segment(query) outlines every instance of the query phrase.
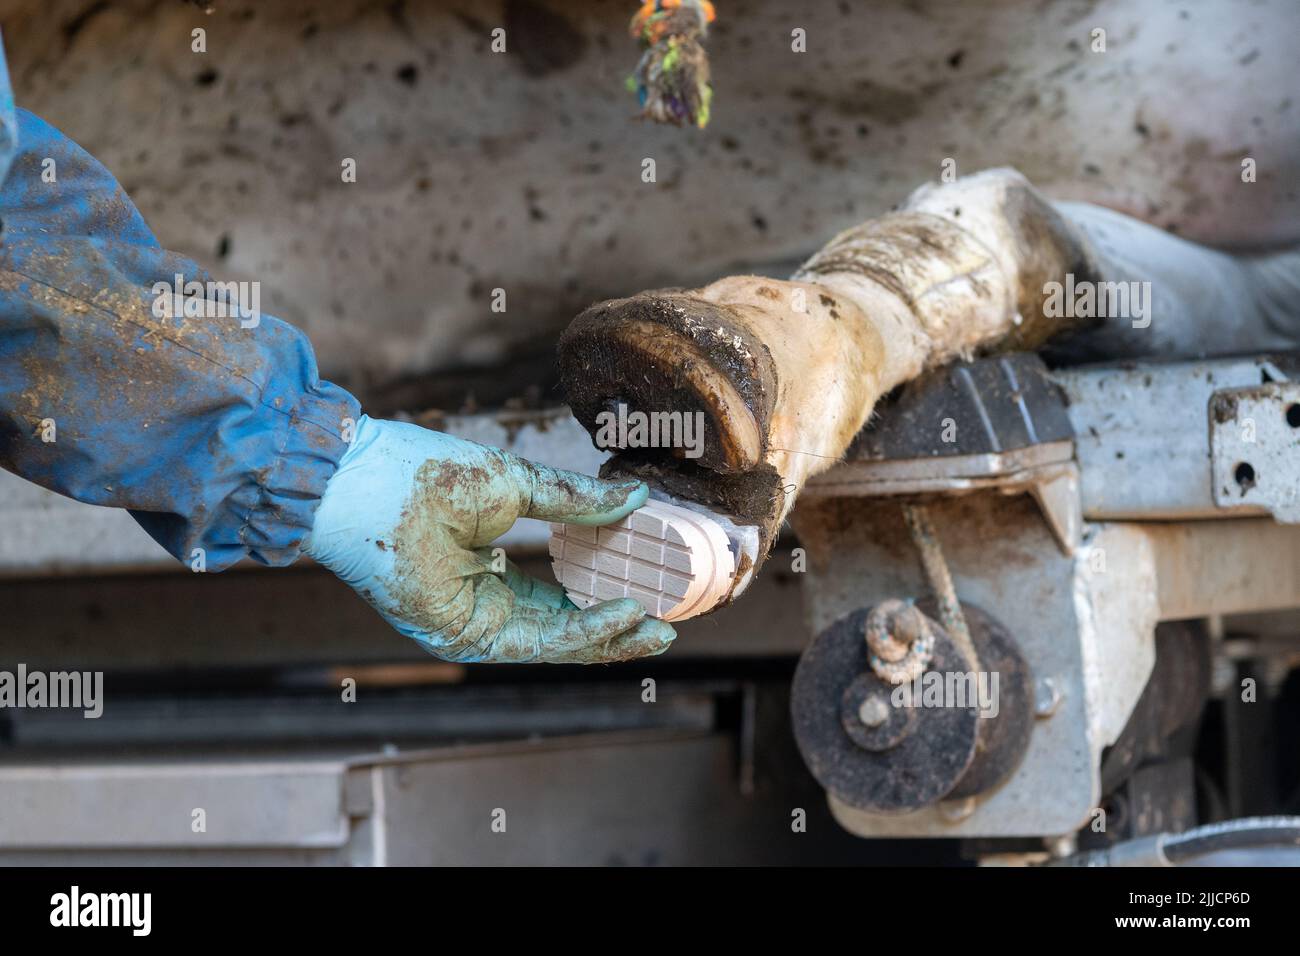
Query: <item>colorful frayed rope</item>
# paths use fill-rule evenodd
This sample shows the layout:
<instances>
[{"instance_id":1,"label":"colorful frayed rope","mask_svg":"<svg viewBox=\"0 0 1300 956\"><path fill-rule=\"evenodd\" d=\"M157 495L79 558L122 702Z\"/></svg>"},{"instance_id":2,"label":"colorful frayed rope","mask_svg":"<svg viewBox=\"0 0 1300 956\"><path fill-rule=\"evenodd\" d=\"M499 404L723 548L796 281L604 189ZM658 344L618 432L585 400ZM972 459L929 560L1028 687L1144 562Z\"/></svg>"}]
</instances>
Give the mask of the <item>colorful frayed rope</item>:
<instances>
[{"instance_id":1,"label":"colorful frayed rope","mask_svg":"<svg viewBox=\"0 0 1300 956\"><path fill-rule=\"evenodd\" d=\"M934 623L908 600L888 599L875 606L868 614L865 629L869 665L880 679L892 685L909 683L919 678L931 663L935 648Z\"/></svg>"},{"instance_id":2,"label":"colorful frayed rope","mask_svg":"<svg viewBox=\"0 0 1300 956\"><path fill-rule=\"evenodd\" d=\"M708 60L702 42L715 15L714 5L706 0L647 0L630 22L630 33L646 47L634 73L628 80L628 86L637 95L643 116L657 122L704 127L709 122L712 93Z\"/></svg>"}]
</instances>

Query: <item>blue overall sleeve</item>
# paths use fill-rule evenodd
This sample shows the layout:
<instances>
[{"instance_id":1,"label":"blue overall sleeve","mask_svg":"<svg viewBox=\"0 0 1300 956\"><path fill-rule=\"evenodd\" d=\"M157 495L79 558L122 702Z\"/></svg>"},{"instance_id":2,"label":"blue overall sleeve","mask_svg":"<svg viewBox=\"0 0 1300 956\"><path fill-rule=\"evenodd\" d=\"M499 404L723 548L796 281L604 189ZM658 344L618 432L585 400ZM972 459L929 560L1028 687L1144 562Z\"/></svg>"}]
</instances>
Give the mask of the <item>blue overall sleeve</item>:
<instances>
[{"instance_id":1,"label":"blue overall sleeve","mask_svg":"<svg viewBox=\"0 0 1300 956\"><path fill-rule=\"evenodd\" d=\"M229 317L191 316L188 309L161 307L159 289L212 281L195 263L162 248L108 170L60 132L28 112L15 109L0 53L0 430L0 467L82 502L125 508L152 537L178 559L193 564L200 548L207 570L220 570L247 556L275 566L295 561L328 479L333 475L360 407L346 390L319 380L313 352L303 333L269 315L251 317L247 301Z\"/></svg>"}]
</instances>

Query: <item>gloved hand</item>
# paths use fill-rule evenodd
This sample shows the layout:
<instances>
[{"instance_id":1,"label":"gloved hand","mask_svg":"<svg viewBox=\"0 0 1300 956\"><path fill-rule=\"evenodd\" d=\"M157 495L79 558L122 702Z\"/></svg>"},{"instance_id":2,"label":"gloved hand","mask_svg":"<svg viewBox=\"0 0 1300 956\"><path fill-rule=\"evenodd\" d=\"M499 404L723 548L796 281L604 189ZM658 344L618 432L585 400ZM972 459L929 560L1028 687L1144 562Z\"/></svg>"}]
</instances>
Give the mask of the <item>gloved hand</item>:
<instances>
[{"instance_id":1,"label":"gloved hand","mask_svg":"<svg viewBox=\"0 0 1300 956\"><path fill-rule=\"evenodd\" d=\"M302 550L351 585L396 628L442 659L469 662L609 662L662 653L676 635L670 625L652 618L632 599L613 600L579 611L559 586L529 578L512 565L495 574L489 544L522 517L596 526L618 520L644 503L649 491L642 482L609 482L528 462L507 452L406 423L373 419L362 415L353 440L328 483Z\"/></svg>"}]
</instances>

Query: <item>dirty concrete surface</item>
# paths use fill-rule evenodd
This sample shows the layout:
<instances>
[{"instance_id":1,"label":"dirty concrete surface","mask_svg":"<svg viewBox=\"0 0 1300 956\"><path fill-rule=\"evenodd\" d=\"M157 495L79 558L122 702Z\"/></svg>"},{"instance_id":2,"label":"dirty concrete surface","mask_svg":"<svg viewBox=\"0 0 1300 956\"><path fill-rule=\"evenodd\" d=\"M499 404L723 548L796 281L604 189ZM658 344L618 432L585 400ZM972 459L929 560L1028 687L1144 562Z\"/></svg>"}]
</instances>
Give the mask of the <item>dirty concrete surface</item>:
<instances>
[{"instance_id":1,"label":"dirty concrete surface","mask_svg":"<svg viewBox=\"0 0 1300 956\"><path fill-rule=\"evenodd\" d=\"M351 388L374 410L499 402L528 388L543 401L554 399L551 343L569 319L592 301L665 285L689 286L744 269L783 275L831 234L886 210L952 157L960 174L999 164L1014 165L1051 196L1100 202L1198 240L1235 247L1271 246L1300 238L1300 108L1289 80L1300 11L1290 0L1215 5L1108 2L877 2L867 18L848 0L728 3L709 37L716 108L706 131L686 131L639 122L623 84L636 59L626 33L627 3L597 2L217 2L215 13L147 0L3 0L0 13L18 103L49 120L106 163L128 190L163 243L230 279L262 281L265 308L308 331L326 377ZM1244 155L1258 160L1258 182L1248 189L1228 189ZM790 53L790 30L807 30L809 53ZM189 52L193 27L207 29L207 54ZM507 29L507 53L489 52L490 31ZM1090 30L1107 30L1107 53L1090 52ZM341 183L340 162L356 159L357 182ZM657 183L640 181L645 157L657 162ZM507 292L505 313L490 310L497 288Z\"/></svg>"}]
</instances>

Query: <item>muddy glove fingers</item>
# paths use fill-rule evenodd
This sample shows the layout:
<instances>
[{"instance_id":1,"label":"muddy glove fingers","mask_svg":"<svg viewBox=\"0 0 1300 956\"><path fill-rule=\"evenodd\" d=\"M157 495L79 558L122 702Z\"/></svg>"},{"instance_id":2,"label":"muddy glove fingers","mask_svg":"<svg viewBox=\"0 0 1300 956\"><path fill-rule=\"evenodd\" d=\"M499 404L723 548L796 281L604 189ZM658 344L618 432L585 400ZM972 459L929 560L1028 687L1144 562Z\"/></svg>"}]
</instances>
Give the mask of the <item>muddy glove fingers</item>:
<instances>
[{"instance_id":1,"label":"muddy glove fingers","mask_svg":"<svg viewBox=\"0 0 1300 956\"><path fill-rule=\"evenodd\" d=\"M610 642L642 621L645 609L630 599L608 602L580 611L559 594L565 605L556 606L543 581L530 588L528 577L515 570L517 586L528 591L523 597L492 572L490 559L448 543L448 550L423 568L419 581L403 581L394 589L401 615L397 618L382 604L375 605L394 625L440 659L466 663L585 662L627 659L627 647L606 651Z\"/></svg>"},{"instance_id":2,"label":"muddy glove fingers","mask_svg":"<svg viewBox=\"0 0 1300 956\"><path fill-rule=\"evenodd\" d=\"M585 525L603 525L617 520L644 504L648 498L649 490L643 483L633 480L610 482L578 473L542 465L502 452L511 467L511 474L525 496L521 516L542 520Z\"/></svg>"},{"instance_id":3,"label":"muddy glove fingers","mask_svg":"<svg viewBox=\"0 0 1300 956\"><path fill-rule=\"evenodd\" d=\"M499 663L554 662L598 662L608 659L607 646L617 637L635 627L646 616L643 608L630 598L607 602L585 610L544 607L527 603L489 572L465 581L455 601L445 607L432 623L436 626L420 641L440 658L462 662L490 661Z\"/></svg>"},{"instance_id":4,"label":"muddy glove fingers","mask_svg":"<svg viewBox=\"0 0 1300 956\"><path fill-rule=\"evenodd\" d=\"M520 602L516 604L510 630L506 636L510 648L533 653L529 659L555 663L602 663L627 659L626 649L617 643L645 620L645 610L633 600L626 598L595 605L584 610L540 608Z\"/></svg>"},{"instance_id":5,"label":"muddy glove fingers","mask_svg":"<svg viewBox=\"0 0 1300 956\"><path fill-rule=\"evenodd\" d=\"M484 547L476 549L474 553L513 591L520 600L537 607L560 609L577 609L560 586L523 573L514 562L505 557L494 553L497 549Z\"/></svg>"},{"instance_id":6,"label":"muddy glove fingers","mask_svg":"<svg viewBox=\"0 0 1300 956\"><path fill-rule=\"evenodd\" d=\"M500 449L439 434L440 441L455 457L451 460L434 461L422 468L426 487L432 482L448 500L441 506L447 527L460 547L477 548L488 545L508 530L519 517L591 525L612 523L642 505L648 497L648 488L638 480L607 482L581 474L536 464Z\"/></svg>"},{"instance_id":7,"label":"muddy glove fingers","mask_svg":"<svg viewBox=\"0 0 1300 956\"><path fill-rule=\"evenodd\" d=\"M535 618L544 631L540 645L540 660L555 663L611 663L660 654L666 650L676 635L672 627L664 622L645 616L644 609L637 605L635 611L626 606L632 599L617 599L580 610L535 609L525 605L516 605L516 617L524 621ZM631 620L638 620L631 628L622 626Z\"/></svg>"},{"instance_id":8,"label":"muddy glove fingers","mask_svg":"<svg viewBox=\"0 0 1300 956\"><path fill-rule=\"evenodd\" d=\"M641 482L612 483L531 463L506 452L408 424L360 417L353 442L327 486L303 551L347 581L396 628L436 655L462 661L613 661L661 651L672 640L672 630L656 621L643 628L644 610L629 598L578 611L554 585L531 580L512 568L497 576L488 553L470 550L489 544L522 515L590 524L614 521L641 505L649 493Z\"/></svg>"},{"instance_id":9,"label":"muddy glove fingers","mask_svg":"<svg viewBox=\"0 0 1300 956\"><path fill-rule=\"evenodd\" d=\"M625 661L661 654L667 650L676 636L676 632L672 626L666 622L648 616L631 630L619 635L607 644L604 650L603 662Z\"/></svg>"},{"instance_id":10,"label":"muddy glove fingers","mask_svg":"<svg viewBox=\"0 0 1300 956\"><path fill-rule=\"evenodd\" d=\"M663 653L677 636L675 630L665 622L646 617L632 628L618 635L593 653L587 648L546 660L580 663L622 661ZM475 553L492 567L505 567L496 574L515 595L518 603L542 609L578 611L561 587L525 574L511 561L500 556L494 556L491 548L482 548Z\"/></svg>"}]
</instances>

